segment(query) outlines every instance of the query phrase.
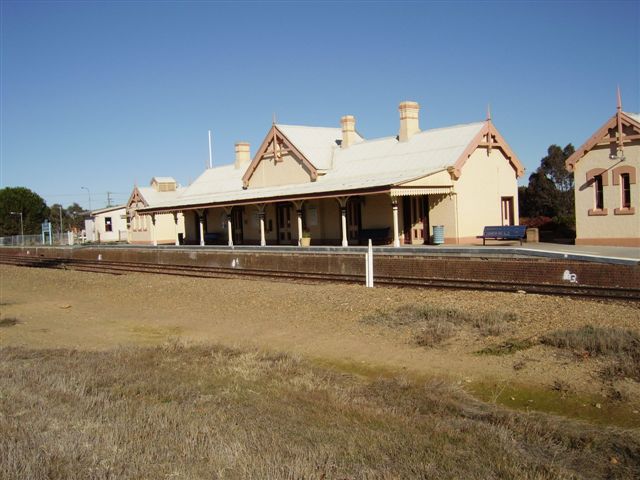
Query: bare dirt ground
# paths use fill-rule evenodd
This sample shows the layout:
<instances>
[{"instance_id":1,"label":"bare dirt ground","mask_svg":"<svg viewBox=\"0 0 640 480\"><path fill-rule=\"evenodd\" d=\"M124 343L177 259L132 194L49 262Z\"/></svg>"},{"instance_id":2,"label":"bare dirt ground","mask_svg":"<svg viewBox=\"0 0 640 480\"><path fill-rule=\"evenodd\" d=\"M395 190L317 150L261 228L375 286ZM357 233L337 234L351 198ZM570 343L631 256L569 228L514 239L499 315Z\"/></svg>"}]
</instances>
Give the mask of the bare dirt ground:
<instances>
[{"instance_id":1,"label":"bare dirt ground","mask_svg":"<svg viewBox=\"0 0 640 480\"><path fill-rule=\"evenodd\" d=\"M624 421L611 421L626 426L640 426L640 389L637 382L627 379L606 385L598 378L603 360L591 358L579 360L573 355L540 345L509 355L497 356L477 355L478 350L509 338L533 338L555 330L591 325L640 329L640 312L636 304L602 302L537 295L487 292L382 288L367 289L362 286L293 283L228 279L204 279L142 274L118 276L70 271L0 266L0 319L16 318L18 324L0 329L0 346L21 346L31 348L72 348L82 350L105 350L124 345L152 345L175 341L288 352L341 368L373 372L404 371L409 375L445 377L495 399L505 388L520 384L550 392L560 381L564 391L577 397L589 414L576 416L608 423L608 417L622 416ZM463 330L440 346L429 348L414 346L407 331L362 323L361 318L378 310L389 310L400 306L425 304L476 312L512 312L518 315L510 332L499 337L483 337L471 330ZM525 391L530 407L536 410L538 399ZM620 392L623 400L607 398L612 388Z\"/></svg>"}]
</instances>

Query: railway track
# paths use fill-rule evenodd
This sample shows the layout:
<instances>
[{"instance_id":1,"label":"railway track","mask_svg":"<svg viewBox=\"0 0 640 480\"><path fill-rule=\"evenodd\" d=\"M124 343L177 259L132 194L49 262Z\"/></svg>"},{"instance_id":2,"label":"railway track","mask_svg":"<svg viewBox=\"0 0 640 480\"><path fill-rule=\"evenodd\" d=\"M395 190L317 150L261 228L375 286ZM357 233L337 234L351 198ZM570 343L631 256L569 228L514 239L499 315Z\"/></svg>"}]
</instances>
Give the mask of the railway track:
<instances>
[{"instance_id":1,"label":"railway track","mask_svg":"<svg viewBox=\"0 0 640 480\"><path fill-rule=\"evenodd\" d=\"M364 275L336 274L241 268L233 268L168 264L159 264L37 257L20 255L0 254L0 264L45 268L54 268L117 275L123 275L129 273L146 273L205 278L223 278L266 279L280 281L292 281L310 283L332 282L337 283L364 283ZM374 279L377 285L399 287L424 288L482 290L512 292L521 292L587 298L634 301L640 301L640 288L603 287L599 286L537 283L520 283L464 279L457 279L430 277L386 276L379 275Z\"/></svg>"}]
</instances>

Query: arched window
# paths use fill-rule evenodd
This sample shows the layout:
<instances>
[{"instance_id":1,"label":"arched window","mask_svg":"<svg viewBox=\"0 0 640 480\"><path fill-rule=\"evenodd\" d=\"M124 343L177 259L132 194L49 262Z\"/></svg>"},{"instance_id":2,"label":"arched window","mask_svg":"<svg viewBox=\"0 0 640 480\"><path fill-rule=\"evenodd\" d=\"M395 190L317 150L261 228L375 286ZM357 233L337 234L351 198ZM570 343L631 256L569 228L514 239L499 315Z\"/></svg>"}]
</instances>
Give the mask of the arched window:
<instances>
[{"instance_id":1,"label":"arched window","mask_svg":"<svg viewBox=\"0 0 640 480\"><path fill-rule=\"evenodd\" d=\"M635 167L626 165L613 168L613 185L619 185L620 205L619 207L614 209L614 214L619 215L635 214L635 209L632 203L632 194L631 185L636 183L637 180Z\"/></svg>"},{"instance_id":2,"label":"arched window","mask_svg":"<svg viewBox=\"0 0 640 480\"><path fill-rule=\"evenodd\" d=\"M604 187L608 185L608 179L607 172L605 169L598 168L589 170L586 174L587 183L594 187L594 195L593 208L588 210L588 215L607 215L608 211L604 206Z\"/></svg>"}]
</instances>

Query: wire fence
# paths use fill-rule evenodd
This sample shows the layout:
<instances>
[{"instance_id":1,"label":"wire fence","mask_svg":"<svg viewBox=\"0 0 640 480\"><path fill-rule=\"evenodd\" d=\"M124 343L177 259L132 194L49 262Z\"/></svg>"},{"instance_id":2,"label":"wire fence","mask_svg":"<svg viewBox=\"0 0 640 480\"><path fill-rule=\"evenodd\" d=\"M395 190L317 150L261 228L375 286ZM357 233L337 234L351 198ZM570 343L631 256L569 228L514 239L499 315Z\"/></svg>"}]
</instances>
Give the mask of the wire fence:
<instances>
[{"instance_id":1,"label":"wire fence","mask_svg":"<svg viewBox=\"0 0 640 480\"><path fill-rule=\"evenodd\" d=\"M48 234L44 237L41 235L19 235L0 237L0 246L27 246L50 245L55 245L59 246L63 245L72 245L86 242L87 240L84 233L78 234L71 232L62 233L58 232L56 233L52 233L51 238Z\"/></svg>"}]
</instances>

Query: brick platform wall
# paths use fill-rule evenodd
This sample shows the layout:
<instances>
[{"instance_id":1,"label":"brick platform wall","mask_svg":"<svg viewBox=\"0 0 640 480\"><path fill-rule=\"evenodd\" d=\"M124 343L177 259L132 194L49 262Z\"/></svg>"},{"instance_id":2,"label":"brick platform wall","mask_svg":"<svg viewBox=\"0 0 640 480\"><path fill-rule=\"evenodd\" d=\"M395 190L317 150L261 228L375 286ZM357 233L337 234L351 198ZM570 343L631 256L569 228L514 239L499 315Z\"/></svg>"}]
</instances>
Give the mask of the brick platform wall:
<instances>
[{"instance_id":1,"label":"brick platform wall","mask_svg":"<svg viewBox=\"0 0 640 480\"><path fill-rule=\"evenodd\" d=\"M640 266L535 258L517 258L407 255L379 254L374 257L374 276L379 279L384 277L418 279L469 280L484 282L507 282L515 285L529 283L556 285L566 285L572 282L567 278L574 278L578 285L639 289L640 285ZM4 247L0 251L9 254L31 255L46 258L76 259L96 261L100 255L102 261L209 267L234 269L240 273L243 269L316 274L328 274L365 277L364 253L340 253L298 252L294 253L268 252L218 251L202 249L162 249L131 247L127 248L111 248L91 247L81 248L47 247Z\"/></svg>"}]
</instances>

